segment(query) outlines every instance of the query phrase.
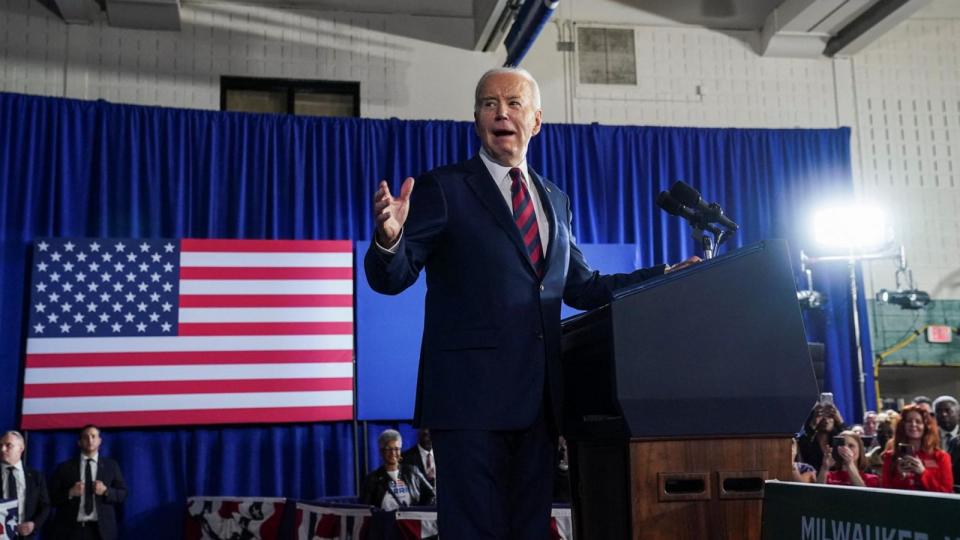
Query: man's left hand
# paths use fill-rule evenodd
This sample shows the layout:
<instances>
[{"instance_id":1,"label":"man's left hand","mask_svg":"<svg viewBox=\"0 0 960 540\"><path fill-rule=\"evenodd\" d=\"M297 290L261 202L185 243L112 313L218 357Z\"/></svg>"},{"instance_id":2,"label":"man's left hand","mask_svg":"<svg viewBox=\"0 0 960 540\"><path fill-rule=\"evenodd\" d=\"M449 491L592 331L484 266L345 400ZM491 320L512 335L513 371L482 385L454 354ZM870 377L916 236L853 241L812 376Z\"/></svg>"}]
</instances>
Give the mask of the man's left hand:
<instances>
[{"instance_id":1,"label":"man's left hand","mask_svg":"<svg viewBox=\"0 0 960 540\"><path fill-rule=\"evenodd\" d=\"M99 480L97 481L96 481L94 490L96 494L97 495L101 495L101 496L105 494L107 490L107 486L101 481Z\"/></svg>"},{"instance_id":2,"label":"man's left hand","mask_svg":"<svg viewBox=\"0 0 960 540\"><path fill-rule=\"evenodd\" d=\"M664 273L666 274L687 268L699 263L703 260L697 256L692 256L677 264L668 266Z\"/></svg>"},{"instance_id":3,"label":"man's left hand","mask_svg":"<svg viewBox=\"0 0 960 540\"><path fill-rule=\"evenodd\" d=\"M17 526L17 531L20 536L27 536L33 533L35 527L35 523L31 521L27 521Z\"/></svg>"}]
</instances>

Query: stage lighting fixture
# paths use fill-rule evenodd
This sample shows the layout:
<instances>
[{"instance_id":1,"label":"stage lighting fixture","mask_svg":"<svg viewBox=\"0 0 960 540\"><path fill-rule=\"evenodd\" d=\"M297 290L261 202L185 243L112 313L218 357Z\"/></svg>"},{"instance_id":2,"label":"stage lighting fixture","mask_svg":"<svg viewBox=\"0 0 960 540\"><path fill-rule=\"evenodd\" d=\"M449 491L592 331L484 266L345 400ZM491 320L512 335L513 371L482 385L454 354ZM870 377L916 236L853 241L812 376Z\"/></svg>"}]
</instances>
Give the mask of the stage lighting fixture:
<instances>
[{"instance_id":1,"label":"stage lighting fixture","mask_svg":"<svg viewBox=\"0 0 960 540\"><path fill-rule=\"evenodd\" d=\"M801 290L797 292L797 298L801 308L804 309L818 309L822 307L823 303L823 295L819 291L813 290Z\"/></svg>"},{"instance_id":2,"label":"stage lighting fixture","mask_svg":"<svg viewBox=\"0 0 960 540\"><path fill-rule=\"evenodd\" d=\"M922 309L929 304L931 299L927 292L915 289L900 290L890 291L886 289L881 289L876 295L876 299L879 303L899 305L901 309L916 310Z\"/></svg>"},{"instance_id":3,"label":"stage lighting fixture","mask_svg":"<svg viewBox=\"0 0 960 540\"><path fill-rule=\"evenodd\" d=\"M893 231L886 218L885 212L876 207L856 205L856 206L840 206L822 209L815 213L813 223L815 241L828 250L841 250L846 253L852 253L876 250L890 244L893 238Z\"/></svg>"}]
</instances>

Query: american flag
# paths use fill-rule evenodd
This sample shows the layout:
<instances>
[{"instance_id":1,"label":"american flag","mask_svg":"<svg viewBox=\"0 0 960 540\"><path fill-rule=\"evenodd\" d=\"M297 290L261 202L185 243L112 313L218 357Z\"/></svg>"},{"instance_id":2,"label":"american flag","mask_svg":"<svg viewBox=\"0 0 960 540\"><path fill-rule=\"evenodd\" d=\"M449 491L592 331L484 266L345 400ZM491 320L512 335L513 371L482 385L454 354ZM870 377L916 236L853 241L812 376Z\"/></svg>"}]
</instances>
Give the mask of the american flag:
<instances>
[{"instance_id":1,"label":"american flag","mask_svg":"<svg viewBox=\"0 0 960 540\"><path fill-rule=\"evenodd\" d=\"M353 416L353 255L350 241L106 239L45 239L35 242L21 425L26 429L68 428L93 423L104 426L125 426L348 420Z\"/></svg>"}]
</instances>

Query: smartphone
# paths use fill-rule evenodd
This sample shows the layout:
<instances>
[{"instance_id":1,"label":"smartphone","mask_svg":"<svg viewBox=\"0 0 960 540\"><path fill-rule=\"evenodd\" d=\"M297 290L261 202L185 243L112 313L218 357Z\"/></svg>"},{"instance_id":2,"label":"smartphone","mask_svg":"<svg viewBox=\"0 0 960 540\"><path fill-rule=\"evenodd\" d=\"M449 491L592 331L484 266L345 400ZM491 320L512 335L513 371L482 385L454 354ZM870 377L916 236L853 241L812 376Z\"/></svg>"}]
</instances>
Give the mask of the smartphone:
<instances>
[{"instance_id":1,"label":"smartphone","mask_svg":"<svg viewBox=\"0 0 960 540\"><path fill-rule=\"evenodd\" d=\"M865 449L869 449L873 447L876 443L876 436L862 436L861 438L863 445Z\"/></svg>"},{"instance_id":2,"label":"smartphone","mask_svg":"<svg viewBox=\"0 0 960 540\"><path fill-rule=\"evenodd\" d=\"M839 452L839 448L845 445L845 437L837 435L831 438L830 444L833 460L837 463L842 463L842 459Z\"/></svg>"},{"instance_id":3,"label":"smartphone","mask_svg":"<svg viewBox=\"0 0 960 540\"><path fill-rule=\"evenodd\" d=\"M828 405L830 406L834 406L834 400L832 392L824 392L820 394L819 401L819 405L824 406Z\"/></svg>"},{"instance_id":4,"label":"smartphone","mask_svg":"<svg viewBox=\"0 0 960 540\"><path fill-rule=\"evenodd\" d=\"M909 444L899 443L897 450L897 455L900 457L907 456L911 456L915 453L913 447Z\"/></svg>"}]
</instances>

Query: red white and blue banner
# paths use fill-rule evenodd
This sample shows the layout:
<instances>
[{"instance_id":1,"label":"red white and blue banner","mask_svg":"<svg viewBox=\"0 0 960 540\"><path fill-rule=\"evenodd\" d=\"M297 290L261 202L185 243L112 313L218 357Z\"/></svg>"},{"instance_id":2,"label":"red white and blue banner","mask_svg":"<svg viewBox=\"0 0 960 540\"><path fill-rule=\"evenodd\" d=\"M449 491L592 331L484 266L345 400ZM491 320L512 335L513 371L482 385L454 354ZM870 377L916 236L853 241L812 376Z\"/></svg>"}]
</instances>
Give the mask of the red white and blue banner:
<instances>
[{"instance_id":1,"label":"red white and blue banner","mask_svg":"<svg viewBox=\"0 0 960 540\"><path fill-rule=\"evenodd\" d=\"M282 498L194 497L188 499L184 536L185 540L278 540L286 499Z\"/></svg>"},{"instance_id":2,"label":"red white and blue banner","mask_svg":"<svg viewBox=\"0 0 960 540\"><path fill-rule=\"evenodd\" d=\"M0 531L0 540L11 540L18 537L16 533L16 528L18 524L18 501L14 499L0 501L0 521L4 525Z\"/></svg>"},{"instance_id":3,"label":"red white and blue banner","mask_svg":"<svg viewBox=\"0 0 960 540\"><path fill-rule=\"evenodd\" d=\"M365 540L372 514L370 506L350 505L313 505L301 503L296 504L296 528L298 540Z\"/></svg>"},{"instance_id":4,"label":"red white and blue banner","mask_svg":"<svg viewBox=\"0 0 960 540\"><path fill-rule=\"evenodd\" d=\"M330 421L353 418L354 291L352 242L344 241L105 239L56 239L39 240L35 244L30 291L30 309L22 410L23 429L71 428L93 423L106 427L127 426Z\"/></svg>"}]
</instances>

